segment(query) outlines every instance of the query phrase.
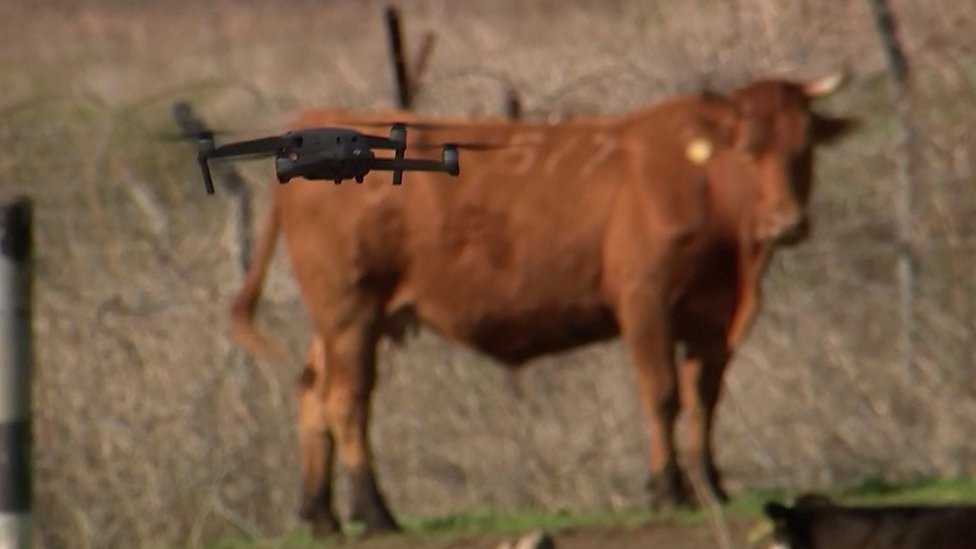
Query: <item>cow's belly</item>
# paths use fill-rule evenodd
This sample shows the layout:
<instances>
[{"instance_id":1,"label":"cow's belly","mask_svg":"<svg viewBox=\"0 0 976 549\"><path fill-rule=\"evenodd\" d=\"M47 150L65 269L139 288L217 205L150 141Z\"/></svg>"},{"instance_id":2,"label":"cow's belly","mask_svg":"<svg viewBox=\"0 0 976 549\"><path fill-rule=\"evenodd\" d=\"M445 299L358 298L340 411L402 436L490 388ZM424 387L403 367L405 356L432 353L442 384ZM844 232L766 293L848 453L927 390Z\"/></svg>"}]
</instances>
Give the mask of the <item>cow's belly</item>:
<instances>
[{"instance_id":1,"label":"cow's belly","mask_svg":"<svg viewBox=\"0 0 976 549\"><path fill-rule=\"evenodd\" d=\"M492 308L479 307L477 311L467 308L463 302L439 307L432 302L420 307L420 320L445 337L486 354L508 365L518 365L542 355L564 351L616 336L618 329L612 310L600 303L551 303L525 307L504 308L500 307Z\"/></svg>"},{"instance_id":2,"label":"cow's belly","mask_svg":"<svg viewBox=\"0 0 976 549\"><path fill-rule=\"evenodd\" d=\"M547 253L545 248L535 248L531 254L515 245L509 255L509 261L497 265L486 250L451 255L430 254L411 270L403 287L405 301L412 304L421 322L450 339L478 350L508 364L517 364L544 354L566 350L610 337L616 333L616 322L599 289L600 263L593 253L572 253L554 245L548 250L558 253Z\"/></svg>"}]
</instances>

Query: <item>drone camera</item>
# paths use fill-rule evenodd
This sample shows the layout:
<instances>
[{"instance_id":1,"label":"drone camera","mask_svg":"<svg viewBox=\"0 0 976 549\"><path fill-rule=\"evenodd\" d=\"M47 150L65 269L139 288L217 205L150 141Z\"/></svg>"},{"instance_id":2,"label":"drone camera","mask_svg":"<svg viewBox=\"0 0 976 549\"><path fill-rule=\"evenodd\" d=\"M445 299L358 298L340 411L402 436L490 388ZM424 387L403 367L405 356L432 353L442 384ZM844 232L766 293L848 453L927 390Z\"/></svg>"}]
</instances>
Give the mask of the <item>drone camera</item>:
<instances>
[{"instance_id":1,"label":"drone camera","mask_svg":"<svg viewBox=\"0 0 976 549\"><path fill-rule=\"evenodd\" d=\"M294 168L294 159L287 155L280 155L275 157L275 171L278 182L283 184L287 182L296 175Z\"/></svg>"}]
</instances>

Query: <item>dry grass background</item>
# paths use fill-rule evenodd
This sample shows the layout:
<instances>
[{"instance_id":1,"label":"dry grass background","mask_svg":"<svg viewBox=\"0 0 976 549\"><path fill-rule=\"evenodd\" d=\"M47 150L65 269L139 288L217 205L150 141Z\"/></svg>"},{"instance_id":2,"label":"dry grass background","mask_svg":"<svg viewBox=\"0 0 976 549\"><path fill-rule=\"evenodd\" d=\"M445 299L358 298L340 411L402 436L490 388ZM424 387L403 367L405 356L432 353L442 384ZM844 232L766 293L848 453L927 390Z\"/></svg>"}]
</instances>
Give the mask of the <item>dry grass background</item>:
<instances>
[{"instance_id":1,"label":"dry grass background","mask_svg":"<svg viewBox=\"0 0 976 549\"><path fill-rule=\"evenodd\" d=\"M196 545L229 533L273 537L296 526L297 483L292 382L299 366L250 362L224 336L225 310L240 278L234 201L226 194L204 195L189 147L154 141L151 132L174 131L168 108L175 98L189 99L213 124L258 134L276 131L296 109L319 104L367 110L391 105L393 94L382 24L383 3L332 0L168 2L51 0L0 5L0 187L35 198L37 230L35 429L35 517L39 548L85 548ZM767 307L731 370L718 428L718 455L734 490L773 486L797 489L881 478L889 480L976 474L976 333L976 94L975 7L966 1L895 1L907 50L916 71L917 179L911 234L918 260L915 346L909 370L900 366L894 203L898 143L888 78L867 1L704 0L645 2L415 0L401 3L408 47L416 48L424 31L434 30L438 41L415 108L428 113L501 113L506 85L518 88L530 117L618 111L704 85L724 90L768 73L808 78L845 65L854 76L847 90L823 104L827 111L860 114L868 124L858 136L821 154L814 204L815 234L808 243L778 254L766 281ZM511 395L503 373L486 359L423 334L405 349L383 348L373 433L381 478L397 513L425 516L476 508L619 508L643 504L645 440L627 365L616 341L540 361L524 373L525 399ZM261 324L299 353L309 336L286 266L279 255L259 316ZM257 217L263 215L271 164L245 165Z\"/></svg>"}]
</instances>

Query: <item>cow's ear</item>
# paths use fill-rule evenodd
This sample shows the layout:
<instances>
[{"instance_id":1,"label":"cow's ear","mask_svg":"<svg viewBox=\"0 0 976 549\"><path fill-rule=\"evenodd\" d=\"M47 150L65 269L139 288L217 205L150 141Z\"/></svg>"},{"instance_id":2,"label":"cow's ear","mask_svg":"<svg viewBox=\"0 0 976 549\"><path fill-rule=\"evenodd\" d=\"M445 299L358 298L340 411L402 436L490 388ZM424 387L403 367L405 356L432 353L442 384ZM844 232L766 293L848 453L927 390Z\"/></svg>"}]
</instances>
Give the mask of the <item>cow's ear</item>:
<instances>
[{"instance_id":1,"label":"cow's ear","mask_svg":"<svg viewBox=\"0 0 976 549\"><path fill-rule=\"evenodd\" d=\"M811 133L813 141L817 143L830 143L839 139L849 134L862 125L860 119L849 117L834 117L814 114L811 121Z\"/></svg>"},{"instance_id":2,"label":"cow's ear","mask_svg":"<svg viewBox=\"0 0 976 549\"><path fill-rule=\"evenodd\" d=\"M758 153L766 139L766 128L759 109L754 100L748 97L738 99L734 130L734 140L733 145L736 150L749 153Z\"/></svg>"},{"instance_id":3,"label":"cow's ear","mask_svg":"<svg viewBox=\"0 0 976 549\"><path fill-rule=\"evenodd\" d=\"M746 93L736 95L728 100L730 108L726 110L722 128L728 140L728 144L735 150L752 155L757 154L764 148L767 139L768 123L764 115L761 100L752 94Z\"/></svg>"},{"instance_id":4,"label":"cow's ear","mask_svg":"<svg viewBox=\"0 0 976 549\"><path fill-rule=\"evenodd\" d=\"M734 147L741 152L755 153L759 152L764 141L765 137L764 127L761 122L752 116L745 116L739 119Z\"/></svg>"}]
</instances>

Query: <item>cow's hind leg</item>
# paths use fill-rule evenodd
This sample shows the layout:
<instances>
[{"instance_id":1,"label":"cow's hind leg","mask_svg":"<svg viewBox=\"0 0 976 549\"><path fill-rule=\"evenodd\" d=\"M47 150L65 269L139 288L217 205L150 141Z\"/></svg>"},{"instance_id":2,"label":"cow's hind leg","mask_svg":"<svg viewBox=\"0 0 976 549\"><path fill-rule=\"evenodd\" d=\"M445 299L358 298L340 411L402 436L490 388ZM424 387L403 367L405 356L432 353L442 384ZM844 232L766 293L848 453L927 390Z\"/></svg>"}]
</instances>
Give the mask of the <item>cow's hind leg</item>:
<instances>
[{"instance_id":1,"label":"cow's hind leg","mask_svg":"<svg viewBox=\"0 0 976 549\"><path fill-rule=\"evenodd\" d=\"M368 434L370 401L375 382L376 347L379 333L376 311L371 308L356 308L325 342L329 367L329 379L326 407L332 433L335 439L340 460L351 480L351 520L363 522L368 533L398 531L399 527L389 511L378 485L373 467Z\"/></svg>"},{"instance_id":2,"label":"cow's hind leg","mask_svg":"<svg viewBox=\"0 0 976 549\"><path fill-rule=\"evenodd\" d=\"M312 343L307 363L298 381L298 433L302 482L300 517L310 523L314 537L321 537L340 532L340 527L332 507L332 470L334 443L326 415L325 400L328 381L325 359L325 350L321 338L315 338Z\"/></svg>"},{"instance_id":3,"label":"cow's hind leg","mask_svg":"<svg viewBox=\"0 0 976 549\"><path fill-rule=\"evenodd\" d=\"M716 407L719 400L725 370L731 355L726 347L723 333L717 331L713 337L702 337L688 344L688 355L679 370L679 381L685 425L686 450L690 476L698 499L712 498L722 504L729 499L722 485L719 471L715 463L712 446L712 439Z\"/></svg>"}]
</instances>

